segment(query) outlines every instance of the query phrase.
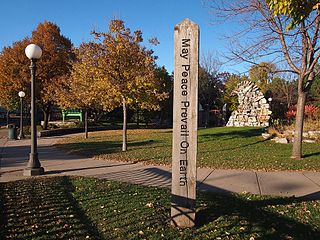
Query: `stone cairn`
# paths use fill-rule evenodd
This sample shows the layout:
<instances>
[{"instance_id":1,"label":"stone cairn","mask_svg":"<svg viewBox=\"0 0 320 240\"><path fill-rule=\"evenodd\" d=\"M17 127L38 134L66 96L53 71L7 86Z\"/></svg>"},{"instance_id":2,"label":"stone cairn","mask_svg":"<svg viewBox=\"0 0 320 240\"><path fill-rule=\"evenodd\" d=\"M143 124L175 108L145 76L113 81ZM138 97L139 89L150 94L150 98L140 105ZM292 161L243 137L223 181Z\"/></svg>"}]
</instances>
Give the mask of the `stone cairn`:
<instances>
[{"instance_id":1,"label":"stone cairn","mask_svg":"<svg viewBox=\"0 0 320 240\"><path fill-rule=\"evenodd\" d=\"M228 121L226 126L233 126L237 127L248 126L269 126L269 121L271 113L269 105L263 94L255 84L249 81L244 81L239 83L236 88L231 94L238 94L238 99L239 105L237 110L233 111Z\"/></svg>"}]
</instances>

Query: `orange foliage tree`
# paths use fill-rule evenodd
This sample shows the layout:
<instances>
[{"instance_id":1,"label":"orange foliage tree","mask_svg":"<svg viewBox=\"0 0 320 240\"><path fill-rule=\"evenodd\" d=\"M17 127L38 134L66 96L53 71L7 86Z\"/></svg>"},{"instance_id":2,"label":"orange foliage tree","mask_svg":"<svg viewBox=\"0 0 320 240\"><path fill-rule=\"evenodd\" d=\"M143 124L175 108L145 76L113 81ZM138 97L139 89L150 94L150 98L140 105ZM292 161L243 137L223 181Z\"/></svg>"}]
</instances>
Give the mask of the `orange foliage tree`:
<instances>
[{"instance_id":1,"label":"orange foliage tree","mask_svg":"<svg viewBox=\"0 0 320 240\"><path fill-rule=\"evenodd\" d=\"M71 41L60 33L60 28L56 24L45 21L44 23L40 23L35 31L33 31L31 41L41 47L43 51L42 57L38 64L37 77L37 81L39 85L39 103L44 115L44 129L47 129L48 123L48 117L51 111L52 106L55 105L57 92L64 83L64 81L71 71L72 66L72 62L75 58Z\"/></svg>"},{"instance_id":2,"label":"orange foliage tree","mask_svg":"<svg viewBox=\"0 0 320 240\"><path fill-rule=\"evenodd\" d=\"M24 51L25 47L31 42L27 38L20 41L13 43L13 46L5 47L0 54L0 105L4 107L9 110L17 109L18 99L18 92L23 90L26 94L25 98L28 103L30 100L30 71L28 67L30 63L29 59L25 56Z\"/></svg>"},{"instance_id":3,"label":"orange foliage tree","mask_svg":"<svg viewBox=\"0 0 320 240\"><path fill-rule=\"evenodd\" d=\"M102 86L100 80L98 83L99 77L96 70L98 66L98 59L102 57L103 52L101 50L100 44L90 42L81 44L79 48L75 50L76 54L76 61L74 61L71 73L71 75L67 77L61 86L57 94L57 102L59 106L63 109L70 108L74 108L83 109L85 113L85 138L88 138L88 121L87 114L89 109L97 109L101 108L100 102L104 93L104 91L99 90ZM110 100L104 102L109 103L108 109L112 109L112 99L108 99Z\"/></svg>"},{"instance_id":4,"label":"orange foliage tree","mask_svg":"<svg viewBox=\"0 0 320 240\"><path fill-rule=\"evenodd\" d=\"M153 56L153 51L149 50L141 45L143 41L142 32L138 30L132 33L130 29L126 28L122 20L112 20L109 25L109 32L92 32L95 38L101 40L101 48L104 53L97 61L97 65L95 69L96 75L100 80L99 89L101 101L102 106L107 110L117 107L122 106L123 110L123 141L122 150L127 151L127 112L128 106L138 106L142 109L159 110L159 101L167 98L167 93L161 91L161 82L157 77L156 73L155 56ZM157 43L157 39L153 39L148 42Z\"/></svg>"},{"instance_id":5,"label":"orange foliage tree","mask_svg":"<svg viewBox=\"0 0 320 240\"><path fill-rule=\"evenodd\" d=\"M12 46L4 48L0 56L0 69L1 97L0 104L8 108L13 108L18 97L16 96L20 90L26 91L26 96L30 97L30 72L29 68L30 62L23 52L27 44L34 43L41 47L43 52L41 59L38 61L37 66L36 86L37 90L37 103L44 114L44 129L46 129L48 125L48 119L52 106L55 105L57 92L60 88L66 78L65 76L70 74L72 63L75 57L71 41L62 35L61 35L59 27L53 23L45 21L44 23L40 23L36 29L32 33L31 37L15 43Z\"/></svg>"}]
</instances>

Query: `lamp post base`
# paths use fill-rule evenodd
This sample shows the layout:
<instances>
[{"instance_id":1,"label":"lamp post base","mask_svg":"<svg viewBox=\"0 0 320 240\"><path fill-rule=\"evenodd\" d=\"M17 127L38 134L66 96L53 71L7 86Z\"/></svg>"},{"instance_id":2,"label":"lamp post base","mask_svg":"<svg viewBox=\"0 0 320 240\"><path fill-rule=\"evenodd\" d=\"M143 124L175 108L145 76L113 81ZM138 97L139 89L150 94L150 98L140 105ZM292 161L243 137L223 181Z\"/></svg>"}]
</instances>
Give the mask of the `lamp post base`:
<instances>
[{"instance_id":1,"label":"lamp post base","mask_svg":"<svg viewBox=\"0 0 320 240\"><path fill-rule=\"evenodd\" d=\"M24 169L23 175L26 176L34 176L43 175L44 173L44 168L42 167L41 166L40 162L38 158L38 153L36 152L34 153L30 153L29 156L29 161L26 169Z\"/></svg>"},{"instance_id":2,"label":"lamp post base","mask_svg":"<svg viewBox=\"0 0 320 240\"><path fill-rule=\"evenodd\" d=\"M36 176L43 175L44 173L44 168L42 167L38 168L30 168L24 169L23 174L23 176Z\"/></svg>"}]
</instances>

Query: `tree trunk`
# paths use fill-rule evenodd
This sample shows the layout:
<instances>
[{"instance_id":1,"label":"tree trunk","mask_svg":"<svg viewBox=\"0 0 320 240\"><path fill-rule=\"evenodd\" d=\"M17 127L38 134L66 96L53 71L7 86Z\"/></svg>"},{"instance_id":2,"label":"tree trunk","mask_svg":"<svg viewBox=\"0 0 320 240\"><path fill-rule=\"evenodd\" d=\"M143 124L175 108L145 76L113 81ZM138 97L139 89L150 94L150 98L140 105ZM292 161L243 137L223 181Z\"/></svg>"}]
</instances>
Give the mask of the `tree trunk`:
<instances>
[{"instance_id":1,"label":"tree trunk","mask_svg":"<svg viewBox=\"0 0 320 240\"><path fill-rule=\"evenodd\" d=\"M136 127L139 128L140 126L140 122L139 113L139 109L137 109L136 112Z\"/></svg>"},{"instance_id":2,"label":"tree trunk","mask_svg":"<svg viewBox=\"0 0 320 240\"><path fill-rule=\"evenodd\" d=\"M122 147L122 151L127 151L127 107L124 99L123 101L123 134L122 139L123 137Z\"/></svg>"},{"instance_id":3,"label":"tree trunk","mask_svg":"<svg viewBox=\"0 0 320 240\"><path fill-rule=\"evenodd\" d=\"M43 108L44 120L43 128L44 130L48 130L48 126L49 118L51 110L51 106L49 103L47 106Z\"/></svg>"},{"instance_id":4,"label":"tree trunk","mask_svg":"<svg viewBox=\"0 0 320 240\"><path fill-rule=\"evenodd\" d=\"M302 141L303 133L304 115L305 109L306 95L308 94L302 91L299 91L298 98L297 108L296 117L295 127L294 136L294 140L293 145L292 154L291 158L296 159L301 159L302 157Z\"/></svg>"},{"instance_id":5,"label":"tree trunk","mask_svg":"<svg viewBox=\"0 0 320 240\"><path fill-rule=\"evenodd\" d=\"M84 124L85 130L85 137L87 140L88 136L88 112L86 108L85 111L85 126Z\"/></svg>"},{"instance_id":6,"label":"tree trunk","mask_svg":"<svg viewBox=\"0 0 320 240\"><path fill-rule=\"evenodd\" d=\"M10 112L11 111L7 110L7 114L6 119L7 117L6 122L7 120L7 126L9 123L9 118Z\"/></svg>"},{"instance_id":7,"label":"tree trunk","mask_svg":"<svg viewBox=\"0 0 320 240\"><path fill-rule=\"evenodd\" d=\"M44 119L43 128L45 130L49 129L48 128L48 124L49 118L48 119L49 112L48 114L47 110L43 110Z\"/></svg>"}]
</instances>

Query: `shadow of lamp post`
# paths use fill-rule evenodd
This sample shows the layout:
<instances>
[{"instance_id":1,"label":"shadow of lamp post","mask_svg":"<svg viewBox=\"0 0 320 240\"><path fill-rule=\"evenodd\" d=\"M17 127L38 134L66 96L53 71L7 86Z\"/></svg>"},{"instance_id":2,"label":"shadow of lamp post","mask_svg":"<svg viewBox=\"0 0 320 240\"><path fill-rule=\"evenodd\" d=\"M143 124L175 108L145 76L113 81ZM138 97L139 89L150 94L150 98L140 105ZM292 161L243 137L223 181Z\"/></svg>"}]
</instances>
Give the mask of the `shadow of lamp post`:
<instances>
[{"instance_id":1,"label":"shadow of lamp post","mask_svg":"<svg viewBox=\"0 0 320 240\"><path fill-rule=\"evenodd\" d=\"M25 52L26 56L31 60L30 68L31 74L31 151L29 155L29 161L27 167L24 171L23 175L26 176L33 176L40 175L44 174L44 170L40 163L38 156L37 147L37 139L36 118L35 85L36 61L41 58L42 52L42 51L40 47L34 44L30 44L26 47Z\"/></svg>"},{"instance_id":2,"label":"shadow of lamp post","mask_svg":"<svg viewBox=\"0 0 320 240\"><path fill-rule=\"evenodd\" d=\"M20 98L20 132L18 138L18 139L22 139L26 137L24 137L23 128L23 98L25 97L25 93L24 91L20 91L18 94L18 95Z\"/></svg>"}]
</instances>

